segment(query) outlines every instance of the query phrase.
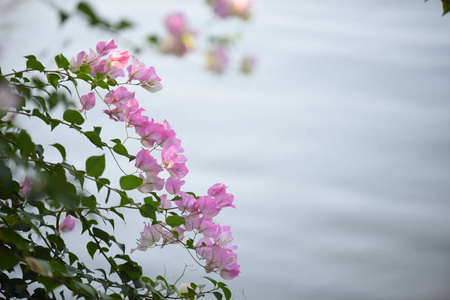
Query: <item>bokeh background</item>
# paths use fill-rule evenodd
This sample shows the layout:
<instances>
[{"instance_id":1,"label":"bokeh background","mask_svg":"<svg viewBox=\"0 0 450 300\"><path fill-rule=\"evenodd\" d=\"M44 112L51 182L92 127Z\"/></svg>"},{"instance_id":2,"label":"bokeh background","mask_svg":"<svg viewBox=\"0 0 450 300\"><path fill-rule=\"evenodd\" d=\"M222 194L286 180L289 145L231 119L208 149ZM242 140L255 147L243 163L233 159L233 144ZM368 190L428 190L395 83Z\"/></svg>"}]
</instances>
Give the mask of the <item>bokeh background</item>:
<instances>
[{"instance_id":1,"label":"bokeh background","mask_svg":"<svg viewBox=\"0 0 450 300\"><path fill-rule=\"evenodd\" d=\"M448 300L450 296L450 16L441 17L441 1L380 0L376 1L255 0L251 21L222 21L215 20L203 1L134 1L100 0L92 4L102 16L113 19L126 17L137 24L135 28L118 36L87 26L81 18L70 19L63 27L58 27L58 16L45 1L1 0L0 5L0 64L4 72L25 67L25 55L34 54L46 65L51 64L54 56L61 52L70 57L95 46L98 41L114 37L120 49L130 48L150 31L163 32L162 23L165 16L174 11L184 12L193 27L203 34L242 31L243 39L234 49L234 58L250 53L257 57L259 63L251 77L239 74L236 63L223 77L208 73L204 67L204 53L199 51L181 59L166 56L150 50L138 54L140 60L155 67L165 88L156 94L138 90L137 98L152 117L168 120L183 142L190 172L185 187L201 195L215 182L225 182L235 197L236 210L229 209L221 214L220 222L231 226L237 244L242 275L229 283L237 299L390 300ZM148 274L180 274L185 263L192 264L180 247L133 254ZM115 232L133 248L142 228L143 219L135 218ZM97 150L68 140L60 143L71 149L67 158L82 164L87 155ZM103 123L103 134L117 134L103 115L94 113L90 120L95 124ZM57 142L43 131L40 137L45 144ZM192 267L192 278L203 276L202 270ZM68 1L63 4L69 8L76 1ZM23 121L33 128L33 120ZM75 242L79 233L71 232Z\"/></svg>"}]
</instances>

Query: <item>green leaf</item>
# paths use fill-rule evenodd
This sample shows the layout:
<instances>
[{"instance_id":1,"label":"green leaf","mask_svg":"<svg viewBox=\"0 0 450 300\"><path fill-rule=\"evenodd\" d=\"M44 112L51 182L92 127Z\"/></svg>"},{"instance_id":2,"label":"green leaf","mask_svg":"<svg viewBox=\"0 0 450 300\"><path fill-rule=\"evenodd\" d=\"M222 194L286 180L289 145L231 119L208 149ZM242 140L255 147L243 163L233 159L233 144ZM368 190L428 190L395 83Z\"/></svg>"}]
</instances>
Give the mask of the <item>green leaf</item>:
<instances>
[{"instance_id":1,"label":"green leaf","mask_svg":"<svg viewBox=\"0 0 450 300\"><path fill-rule=\"evenodd\" d=\"M143 204L139 209L139 211L143 217L147 218L151 218L152 220L156 220L156 211L154 207L152 205L148 204Z\"/></svg>"},{"instance_id":2,"label":"green leaf","mask_svg":"<svg viewBox=\"0 0 450 300\"><path fill-rule=\"evenodd\" d=\"M89 157L86 161L86 170L87 174L94 177L98 177L102 175L104 171L105 167L105 157L106 156L103 155L99 156L93 156Z\"/></svg>"},{"instance_id":3,"label":"green leaf","mask_svg":"<svg viewBox=\"0 0 450 300\"><path fill-rule=\"evenodd\" d=\"M11 255L7 255L2 253L0 253L0 270L6 270L10 272L14 270L14 267L18 264L20 260L17 258Z\"/></svg>"},{"instance_id":4,"label":"green leaf","mask_svg":"<svg viewBox=\"0 0 450 300\"><path fill-rule=\"evenodd\" d=\"M58 85L59 81L61 78L58 74L50 73L48 75L47 73L47 78L49 83L56 89L58 88Z\"/></svg>"},{"instance_id":5,"label":"green leaf","mask_svg":"<svg viewBox=\"0 0 450 300\"><path fill-rule=\"evenodd\" d=\"M88 131L83 134L94 144L94 145L100 148L104 147L103 146L101 139L95 132L91 131Z\"/></svg>"},{"instance_id":6,"label":"green leaf","mask_svg":"<svg viewBox=\"0 0 450 300\"><path fill-rule=\"evenodd\" d=\"M132 175L125 175L127 176L122 176L120 179L120 185L122 189L127 190L131 190L136 188L142 185L143 181L143 179L139 177Z\"/></svg>"},{"instance_id":7,"label":"green leaf","mask_svg":"<svg viewBox=\"0 0 450 300\"><path fill-rule=\"evenodd\" d=\"M87 249L89 254L93 260L93 257L95 253L98 249L98 247L96 243L92 241L89 241L86 246Z\"/></svg>"},{"instance_id":8,"label":"green leaf","mask_svg":"<svg viewBox=\"0 0 450 300\"><path fill-rule=\"evenodd\" d=\"M99 192L104 185L108 185L110 184L110 180L106 178L99 178L98 181L100 182L96 182L97 188Z\"/></svg>"},{"instance_id":9,"label":"green leaf","mask_svg":"<svg viewBox=\"0 0 450 300\"><path fill-rule=\"evenodd\" d=\"M100 134L102 129L103 128L99 126L95 126L93 132L99 136L100 136Z\"/></svg>"},{"instance_id":10,"label":"green leaf","mask_svg":"<svg viewBox=\"0 0 450 300\"><path fill-rule=\"evenodd\" d=\"M221 300L222 300L223 297L222 294L221 294L218 292L213 292L213 293L216 298L216 299Z\"/></svg>"},{"instance_id":11,"label":"green leaf","mask_svg":"<svg viewBox=\"0 0 450 300\"><path fill-rule=\"evenodd\" d=\"M442 0L443 10L443 14L442 16L446 15L450 10L450 0Z\"/></svg>"},{"instance_id":12,"label":"green leaf","mask_svg":"<svg viewBox=\"0 0 450 300\"><path fill-rule=\"evenodd\" d=\"M24 131L22 131L17 138L16 142L18 147L23 155L25 155L34 152L35 148L35 144L32 141L30 136Z\"/></svg>"},{"instance_id":13,"label":"green leaf","mask_svg":"<svg viewBox=\"0 0 450 300\"><path fill-rule=\"evenodd\" d=\"M185 224L185 220L181 217L176 215L171 215L173 216L169 216L166 218L166 222L169 226L173 227L177 227L183 224Z\"/></svg>"},{"instance_id":14,"label":"green leaf","mask_svg":"<svg viewBox=\"0 0 450 300\"><path fill-rule=\"evenodd\" d=\"M26 65L28 69L29 68L37 70L41 72L45 70L45 67L38 61L34 55L25 56L27 59Z\"/></svg>"},{"instance_id":15,"label":"green leaf","mask_svg":"<svg viewBox=\"0 0 450 300\"><path fill-rule=\"evenodd\" d=\"M58 54L60 55L55 56L55 61L58 67L59 68L63 68L61 69L68 70L69 68L69 62L66 57L65 58L63 54Z\"/></svg>"},{"instance_id":16,"label":"green leaf","mask_svg":"<svg viewBox=\"0 0 450 300\"><path fill-rule=\"evenodd\" d=\"M92 72L91 67L88 65L84 65L80 66L80 72L83 73L88 74Z\"/></svg>"},{"instance_id":17,"label":"green leaf","mask_svg":"<svg viewBox=\"0 0 450 300\"><path fill-rule=\"evenodd\" d=\"M225 296L226 300L230 300L232 296L232 295L231 291L225 286L222 286L221 288Z\"/></svg>"},{"instance_id":18,"label":"green leaf","mask_svg":"<svg viewBox=\"0 0 450 300\"><path fill-rule=\"evenodd\" d=\"M47 117L40 112L36 107L35 109L33 109L32 115L37 117L41 119L41 120L47 124L51 124L50 123Z\"/></svg>"},{"instance_id":19,"label":"green leaf","mask_svg":"<svg viewBox=\"0 0 450 300\"><path fill-rule=\"evenodd\" d=\"M96 207L97 203L96 199L94 195L92 195L88 197L83 197L82 200L82 205L87 207L92 208Z\"/></svg>"},{"instance_id":20,"label":"green leaf","mask_svg":"<svg viewBox=\"0 0 450 300\"><path fill-rule=\"evenodd\" d=\"M130 262L127 262L119 266L119 270L126 273L131 279L136 279L141 277L142 275L142 269L141 267Z\"/></svg>"},{"instance_id":21,"label":"green leaf","mask_svg":"<svg viewBox=\"0 0 450 300\"><path fill-rule=\"evenodd\" d=\"M116 144L113 148L114 152L115 152L120 155L124 156L128 158L128 152L124 145L120 144Z\"/></svg>"},{"instance_id":22,"label":"green leaf","mask_svg":"<svg viewBox=\"0 0 450 300\"><path fill-rule=\"evenodd\" d=\"M68 109L64 112L63 117L63 119L68 122L74 124L80 125L84 123L84 119L80 113L79 111L75 110Z\"/></svg>"},{"instance_id":23,"label":"green leaf","mask_svg":"<svg viewBox=\"0 0 450 300\"><path fill-rule=\"evenodd\" d=\"M94 227L92 231L93 231L94 236L98 237L100 239L109 244L110 240L110 235L106 232L96 227Z\"/></svg>"},{"instance_id":24,"label":"green leaf","mask_svg":"<svg viewBox=\"0 0 450 300\"><path fill-rule=\"evenodd\" d=\"M62 156L63 160L66 160L66 153L65 149L61 144L57 143L50 145L54 147L60 152L60 153Z\"/></svg>"}]
</instances>

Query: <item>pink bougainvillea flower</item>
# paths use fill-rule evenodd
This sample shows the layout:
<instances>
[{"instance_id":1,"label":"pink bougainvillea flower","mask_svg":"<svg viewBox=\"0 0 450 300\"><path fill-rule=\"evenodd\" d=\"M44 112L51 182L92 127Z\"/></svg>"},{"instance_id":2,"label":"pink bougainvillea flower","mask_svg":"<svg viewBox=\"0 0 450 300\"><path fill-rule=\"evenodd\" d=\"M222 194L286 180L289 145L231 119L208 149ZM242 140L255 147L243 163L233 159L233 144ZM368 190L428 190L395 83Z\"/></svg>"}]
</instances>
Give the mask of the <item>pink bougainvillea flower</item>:
<instances>
[{"instance_id":1,"label":"pink bougainvillea flower","mask_svg":"<svg viewBox=\"0 0 450 300\"><path fill-rule=\"evenodd\" d=\"M181 199L177 200L174 201L178 208L182 213L188 212L192 212L196 211L196 206L195 208L196 202L196 200L194 196L193 195L182 192L180 192L180 195Z\"/></svg>"},{"instance_id":2,"label":"pink bougainvillea flower","mask_svg":"<svg viewBox=\"0 0 450 300\"><path fill-rule=\"evenodd\" d=\"M251 3L250 0L230 0L230 8L231 14L237 17L244 19L248 19L250 16Z\"/></svg>"},{"instance_id":3,"label":"pink bougainvillea flower","mask_svg":"<svg viewBox=\"0 0 450 300\"><path fill-rule=\"evenodd\" d=\"M179 195L181 187L181 186L185 184L185 181L181 180L178 180L172 177L170 177L166 180L166 184L165 187L168 193L174 195Z\"/></svg>"},{"instance_id":4,"label":"pink bougainvillea flower","mask_svg":"<svg viewBox=\"0 0 450 300\"><path fill-rule=\"evenodd\" d=\"M22 197L26 197L30 193L31 189L31 183L28 177L25 177L24 181L20 183L21 189L20 187L19 193Z\"/></svg>"},{"instance_id":5,"label":"pink bougainvillea flower","mask_svg":"<svg viewBox=\"0 0 450 300\"><path fill-rule=\"evenodd\" d=\"M120 102L126 102L131 99L135 97L135 92L129 92L126 87L121 86L115 90L112 90L106 94L104 98L104 102L109 105L116 104Z\"/></svg>"},{"instance_id":6,"label":"pink bougainvillea flower","mask_svg":"<svg viewBox=\"0 0 450 300\"><path fill-rule=\"evenodd\" d=\"M174 36L180 36L185 32L186 28L186 21L184 15L180 13L173 13L169 15L168 15L165 20L165 24L168 31Z\"/></svg>"},{"instance_id":7,"label":"pink bougainvillea flower","mask_svg":"<svg viewBox=\"0 0 450 300\"><path fill-rule=\"evenodd\" d=\"M161 201L159 206L158 207L158 208L163 209L170 209L172 205L171 201L168 199L168 195L166 194L164 194L160 196Z\"/></svg>"},{"instance_id":8,"label":"pink bougainvillea flower","mask_svg":"<svg viewBox=\"0 0 450 300\"><path fill-rule=\"evenodd\" d=\"M203 196L198 199L196 203L196 207L201 214L205 217L207 217L211 218L215 216L220 212L221 208L213 197L209 196Z\"/></svg>"},{"instance_id":9,"label":"pink bougainvillea flower","mask_svg":"<svg viewBox=\"0 0 450 300\"><path fill-rule=\"evenodd\" d=\"M148 174L156 175L162 171L164 170L150 154L150 151L146 149L142 149L144 150L139 151L135 159L135 166Z\"/></svg>"},{"instance_id":10,"label":"pink bougainvillea flower","mask_svg":"<svg viewBox=\"0 0 450 300\"><path fill-rule=\"evenodd\" d=\"M167 244L171 244L175 243L184 239L184 234L185 230L184 229L180 227L177 227L172 230L172 231L176 232L176 235L172 232L165 230L162 231L162 235L163 241L162 246L164 246Z\"/></svg>"},{"instance_id":11,"label":"pink bougainvillea flower","mask_svg":"<svg viewBox=\"0 0 450 300\"><path fill-rule=\"evenodd\" d=\"M145 224L143 232L141 232L141 238L137 248L131 250L131 254L132 253L136 250L144 251L148 249L150 247L155 245L161 239L161 235L163 230L162 224L149 225L144 223Z\"/></svg>"},{"instance_id":12,"label":"pink bougainvillea flower","mask_svg":"<svg viewBox=\"0 0 450 300\"><path fill-rule=\"evenodd\" d=\"M96 47L96 51L102 56L106 55L112 50L116 49L117 47L113 39L111 38L110 40L97 43Z\"/></svg>"},{"instance_id":13,"label":"pink bougainvillea flower","mask_svg":"<svg viewBox=\"0 0 450 300\"><path fill-rule=\"evenodd\" d=\"M227 69L229 62L228 54L227 53L223 47L218 47L213 50L208 52L207 55L207 68L213 71L214 72L221 74L222 73Z\"/></svg>"},{"instance_id":14,"label":"pink bougainvillea flower","mask_svg":"<svg viewBox=\"0 0 450 300\"><path fill-rule=\"evenodd\" d=\"M235 197L231 194L226 192L227 187L223 184L221 183L217 183L208 189L208 195L212 196L216 199L219 206L222 207L231 207L235 208L236 207L232 204Z\"/></svg>"},{"instance_id":15,"label":"pink bougainvillea flower","mask_svg":"<svg viewBox=\"0 0 450 300\"><path fill-rule=\"evenodd\" d=\"M81 96L80 101L82 107L81 108L79 111L81 112L92 109L95 105L95 94L96 93L92 92L91 93Z\"/></svg>"},{"instance_id":16,"label":"pink bougainvillea flower","mask_svg":"<svg viewBox=\"0 0 450 300\"><path fill-rule=\"evenodd\" d=\"M138 189L140 192L145 193L149 193L153 191L158 190L156 191L163 189L164 185L164 179L160 178L152 173L150 172L146 173L146 177L145 178L142 174L138 175L143 179L143 183Z\"/></svg>"},{"instance_id":17,"label":"pink bougainvillea flower","mask_svg":"<svg viewBox=\"0 0 450 300\"><path fill-rule=\"evenodd\" d=\"M89 54L83 51L79 53L78 53L76 61L75 58L71 58L69 63L70 69L71 71L76 72L80 70L80 66L84 65L88 65L92 68L96 65L101 61L101 56L96 52L91 49Z\"/></svg>"},{"instance_id":18,"label":"pink bougainvillea flower","mask_svg":"<svg viewBox=\"0 0 450 300\"><path fill-rule=\"evenodd\" d=\"M189 171L185 165L185 163L187 160L181 153L180 148L176 145L171 145L171 146L163 149L161 153L164 168L168 171L170 175L176 179L181 179L186 176Z\"/></svg>"},{"instance_id":19,"label":"pink bougainvillea flower","mask_svg":"<svg viewBox=\"0 0 450 300\"><path fill-rule=\"evenodd\" d=\"M124 50L126 51L117 51L111 54L108 60L111 65L112 66L119 69L124 69L127 64L129 60L130 56L128 53L128 50Z\"/></svg>"},{"instance_id":20,"label":"pink bougainvillea flower","mask_svg":"<svg viewBox=\"0 0 450 300\"><path fill-rule=\"evenodd\" d=\"M75 218L74 220L69 214L61 223L59 226L59 230L64 233L69 232L73 230L76 222Z\"/></svg>"}]
</instances>

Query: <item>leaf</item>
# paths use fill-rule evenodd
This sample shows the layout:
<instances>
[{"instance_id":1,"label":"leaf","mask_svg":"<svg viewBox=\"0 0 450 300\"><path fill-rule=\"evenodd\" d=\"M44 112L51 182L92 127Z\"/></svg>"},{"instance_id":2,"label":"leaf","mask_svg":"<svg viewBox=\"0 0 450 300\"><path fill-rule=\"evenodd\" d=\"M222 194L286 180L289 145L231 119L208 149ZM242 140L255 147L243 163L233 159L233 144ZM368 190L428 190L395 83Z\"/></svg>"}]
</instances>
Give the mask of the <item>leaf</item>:
<instances>
[{"instance_id":1,"label":"leaf","mask_svg":"<svg viewBox=\"0 0 450 300\"><path fill-rule=\"evenodd\" d=\"M60 55L55 56L55 61L58 67L59 68L63 68L61 69L68 70L69 68L69 62L66 57L65 58L63 54L58 54Z\"/></svg>"},{"instance_id":2,"label":"leaf","mask_svg":"<svg viewBox=\"0 0 450 300\"><path fill-rule=\"evenodd\" d=\"M65 149L61 144L57 143L50 145L54 147L60 152L60 153L62 156L63 160L66 160L66 153Z\"/></svg>"},{"instance_id":3,"label":"leaf","mask_svg":"<svg viewBox=\"0 0 450 300\"><path fill-rule=\"evenodd\" d=\"M110 180L106 178L99 178L97 183L96 181L97 188L99 192L104 185L108 185L110 184Z\"/></svg>"},{"instance_id":4,"label":"leaf","mask_svg":"<svg viewBox=\"0 0 450 300\"><path fill-rule=\"evenodd\" d=\"M148 204L143 204L139 209L139 211L143 217L147 218L151 218L152 220L156 220L156 211L154 207L152 205Z\"/></svg>"},{"instance_id":5,"label":"leaf","mask_svg":"<svg viewBox=\"0 0 450 300\"><path fill-rule=\"evenodd\" d=\"M108 244L110 244L110 235L106 232L94 226L93 231L94 236L95 236L102 240Z\"/></svg>"},{"instance_id":6,"label":"leaf","mask_svg":"<svg viewBox=\"0 0 450 300\"><path fill-rule=\"evenodd\" d=\"M86 170L87 174L94 177L98 177L102 175L104 171L105 167L105 157L106 156L103 155L99 156L93 156L89 157L86 161Z\"/></svg>"},{"instance_id":7,"label":"leaf","mask_svg":"<svg viewBox=\"0 0 450 300\"><path fill-rule=\"evenodd\" d=\"M96 207L97 203L96 199L94 195L92 195L88 197L83 197L82 200L82 205L87 207L92 208Z\"/></svg>"},{"instance_id":8,"label":"leaf","mask_svg":"<svg viewBox=\"0 0 450 300\"><path fill-rule=\"evenodd\" d=\"M59 81L61 78L58 74L50 73L48 75L47 73L47 78L49 83L56 89L58 88L58 85Z\"/></svg>"},{"instance_id":9,"label":"leaf","mask_svg":"<svg viewBox=\"0 0 450 300\"><path fill-rule=\"evenodd\" d=\"M94 144L94 145L100 148L104 147L103 146L101 139L95 132L92 131L88 131L83 134Z\"/></svg>"},{"instance_id":10,"label":"leaf","mask_svg":"<svg viewBox=\"0 0 450 300\"><path fill-rule=\"evenodd\" d=\"M31 153L35 150L35 145L32 141L30 136L24 131L22 131L17 138L16 142L19 149L20 149L21 153L25 155Z\"/></svg>"},{"instance_id":11,"label":"leaf","mask_svg":"<svg viewBox=\"0 0 450 300\"><path fill-rule=\"evenodd\" d=\"M120 185L122 189L127 190L131 190L136 188L142 185L143 181L143 179L139 177L132 175L125 175L127 176L122 176L120 179Z\"/></svg>"},{"instance_id":12,"label":"leaf","mask_svg":"<svg viewBox=\"0 0 450 300\"><path fill-rule=\"evenodd\" d=\"M223 297L222 294L221 294L218 292L213 292L213 293L216 298L216 299L221 300L222 300Z\"/></svg>"},{"instance_id":13,"label":"leaf","mask_svg":"<svg viewBox=\"0 0 450 300\"><path fill-rule=\"evenodd\" d=\"M88 74L92 72L91 67L88 65L84 65L80 66L80 69L79 69L81 73L83 73ZM88 78L92 79L91 77Z\"/></svg>"},{"instance_id":14,"label":"leaf","mask_svg":"<svg viewBox=\"0 0 450 300\"><path fill-rule=\"evenodd\" d=\"M442 0L443 10L443 14L442 16L446 15L450 10L450 0Z\"/></svg>"},{"instance_id":15,"label":"leaf","mask_svg":"<svg viewBox=\"0 0 450 300\"><path fill-rule=\"evenodd\" d=\"M97 244L95 242L91 241L90 240L86 246L87 249L89 254L93 260L93 257L98 248Z\"/></svg>"},{"instance_id":16,"label":"leaf","mask_svg":"<svg viewBox=\"0 0 450 300\"><path fill-rule=\"evenodd\" d=\"M68 122L74 124L80 125L84 123L84 119L80 113L79 111L68 109L64 112L63 117L63 119Z\"/></svg>"},{"instance_id":17,"label":"leaf","mask_svg":"<svg viewBox=\"0 0 450 300\"><path fill-rule=\"evenodd\" d=\"M124 145L120 144L116 144L113 148L114 152L115 152L120 155L124 156L128 158L128 152Z\"/></svg>"},{"instance_id":18,"label":"leaf","mask_svg":"<svg viewBox=\"0 0 450 300\"><path fill-rule=\"evenodd\" d=\"M41 72L45 70L45 67L38 61L34 55L25 56L27 59L26 65L28 69L29 68L37 70Z\"/></svg>"},{"instance_id":19,"label":"leaf","mask_svg":"<svg viewBox=\"0 0 450 300\"><path fill-rule=\"evenodd\" d=\"M169 226L173 227L177 227L183 224L185 224L185 220L181 217L176 215L171 215L173 216L169 216L166 218L166 222Z\"/></svg>"},{"instance_id":20,"label":"leaf","mask_svg":"<svg viewBox=\"0 0 450 300\"><path fill-rule=\"evenodd\" d=\"M226 300L230 300L232 296L232 294L230 290L225 286L221 287L221 288L225 296Z\"/></svg>"}]
</instances>

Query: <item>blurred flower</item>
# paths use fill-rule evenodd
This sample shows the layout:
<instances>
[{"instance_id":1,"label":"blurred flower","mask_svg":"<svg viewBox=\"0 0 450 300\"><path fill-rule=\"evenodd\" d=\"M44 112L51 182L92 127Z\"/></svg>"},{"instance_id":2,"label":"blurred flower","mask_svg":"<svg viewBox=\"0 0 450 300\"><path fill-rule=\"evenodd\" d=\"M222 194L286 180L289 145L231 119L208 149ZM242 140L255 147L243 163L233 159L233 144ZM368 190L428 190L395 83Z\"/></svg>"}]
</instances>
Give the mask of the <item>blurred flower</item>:
<instances>
[{"instance_id":1,"label":"blurred flower","mask_svg":"<svg viewBox=\"0 0 450 300\"><path fill-rule=\"evenodd\" d=\"M61 232L65 232L63 233L69 232L73 230L76 222L75 218L74 220L69 214L61 223L59 226L60 233Z\"/></svg>"},{"instance_id":2,"label":"blurred flower","mask_svg":"<svg viewBox=\"0 0 450 300\"><path fill-rule=\"evenodd\" d=\"M186 20L183 14L179 13L173 13L166 17L165 24L167 29L169 33L167 37L162 41L161 49L163 53L173 54L177 56L182 56L188 52L192 51L195 47L195 32L188 28Z\"/></svg>"},{"instance_id":3,"label":"blurred flower","mask_svg":"<svg viewBox=\"0 0 450 300\"><path fill-rule=\"evenodd\" d=\"M250 56L247 56L243 58L241 62L241 72L248 74L252 73L256 63L256 59L254 57Z\"/></svg>"},{"instance_id":4,"label":"blurred flower","mask_svg":"<svg viewBox=\"0 0 450 300\"><path fill-rule=\"evenodd\" d=\"M223 47L220 46L212 50L207 53L207 68L215 72L220 74L224 72L228 66L229 62L229 58L227 53Z\"/></svg>"}]
</instances>

